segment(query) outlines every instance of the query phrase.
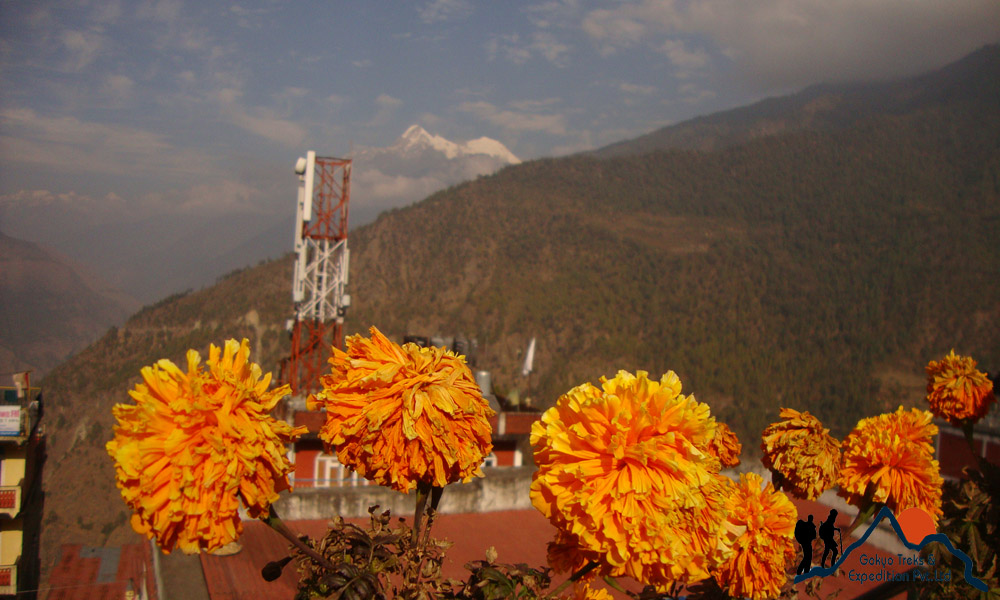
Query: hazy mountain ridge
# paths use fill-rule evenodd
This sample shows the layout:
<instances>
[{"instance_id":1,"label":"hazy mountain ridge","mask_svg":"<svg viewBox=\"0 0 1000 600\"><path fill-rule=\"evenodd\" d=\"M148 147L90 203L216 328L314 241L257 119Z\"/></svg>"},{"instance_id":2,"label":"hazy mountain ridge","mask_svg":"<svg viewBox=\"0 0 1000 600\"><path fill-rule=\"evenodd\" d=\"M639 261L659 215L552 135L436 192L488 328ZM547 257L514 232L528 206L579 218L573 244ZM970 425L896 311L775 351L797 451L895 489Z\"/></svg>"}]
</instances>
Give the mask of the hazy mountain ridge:
<instances>
[{"instance_id":1,"label":"hazy mountain ridge","mask_svg":"<svg viewBox=\"0 0 1000 600\"><path fill-rule=\"evenodd\" d=\"M98 338L110 326L121 322L140 305L135 300L116 292L94 275L81 273L80 268L69 261L34 244L5 235L0 231L0 374L20 370L34 370L36 378Z\"/></svg>"},{"instance_id":2,"label":"hazy mountain ridge","mask_svg":"<svg viewBox=\"0 0 1000 600\"><path fill-rule=\"evenodd\" d=\"M573 386L622 370L677 371L685 387L739 433L748 454L756 454L759 433L783 405L812 411L840 436L861 416L921 401L921 366L953 349L976 356L982 368L995 371L1000 362L1000 255L996 237L1000 207L1000 95L982 95L958 109L930 104L902 114L884 113L835 131L804 131L764 137L713 152L664 151L606 159L586 156L531 161L439 192L418 204L389 213L350 234L352 306L346 327L349 333L375 325L398 341L406 333L471 335L480 341L479 364L492 370L500 391L516 390L548 404ZM270 370L287 350L283 321L291 312L288 258L232 273L214 286L151 305L50 374L44 381L51 435L43 545L50 561L58 544L73 540L98 545L132 537L103 445L111 434L111 404L124 402L142 367L164 356L180 362L187 348L204 349L229 337L250 337L256 346L254 359ZM519 377L520 352L537 336L536 372L529 381Z\"/></svg>"},{"instance_id":3,"label":"hazy mountain ridge","mask_svg":"<svg viewBox=\"0 0 1000 600\"><path fill-rule=\"evenodd\" d=\"M636 138L608 145L593 152L596 156L609 157L669 149L679 149L709 151L747 142L762 137L804 130L827 131L841 130L869 118L889 114L900 115L942 104L978 103L990 98L996 98L1000 80L1000 45L989 45L957 62L930 73L897 81L854 84L824 84L812 86L792 95L766 99L751 105L696 118L674 125L670 125Z\"/></svg>"}]
</instances>

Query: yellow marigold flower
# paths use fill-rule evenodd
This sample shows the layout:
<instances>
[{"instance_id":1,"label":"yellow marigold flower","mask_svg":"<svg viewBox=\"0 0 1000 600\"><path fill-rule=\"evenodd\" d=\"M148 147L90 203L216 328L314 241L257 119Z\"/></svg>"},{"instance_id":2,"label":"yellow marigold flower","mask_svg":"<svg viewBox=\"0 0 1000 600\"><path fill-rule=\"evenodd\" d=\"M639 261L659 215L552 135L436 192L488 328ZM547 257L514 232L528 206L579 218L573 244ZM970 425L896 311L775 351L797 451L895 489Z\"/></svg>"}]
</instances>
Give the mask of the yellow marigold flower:
<instances>
[{"instance_id":1,"label":"yellow marigold flower","mask_svg":"<svg viewBox=\"0 0 1000 600\"><path fill-rule=\"evenodd\" d=\"M815 499L834 484L840 460L840 445L813 415L806 411L801 412L783 407L779 413L782 420L767 427L762 436L763 464L770 470L779 488L788 491L798 498Z\"/></svg>"},{"instance_id":2,"label":"yellow marigold flower","mask_svg":"<svg viewBox=\"0 0 1000 600\"><path fill-rule=\"evenodd\" d=\"M870 484L872 495L870 500L885 504L897 515L907 508L920 507L936 519L942 515L941 505L943 480L940 475L938 461L933 459L934 451L932 440L939 430L932 422L931 412L915 409L906 412L901 405L896 412L863 419L845 439L842 463L838 482L841 488L840 493L850 503L860 507Z\"/></svg>"},{"instance_id":3,"label":"yellow marigold flower","mask_svg":"<svg viewBox=\"0 0 1000 600\"><path fill-rule=\"evenodd\" d=\"M741 474L739 485L734 485L725 505L730 524L742 531L734 544L734 554L715 573L715 579L723 589L727 590L730 596L755 600L777 596L786 580L786 566L795 559L794 529L798 511L786 495L774 489L769 482L762 488L763 479L755 473Z\"/></svg>"},{"instance_id":4,"label":"yellow marigold flower","mask_svg":"<svg viewBox=\"0 0 1000 600\"><path fill-rule=\"evenodd\" d=\"M559 529L575 536L585 556L599 557L604 575L627 575L643 583L661 586L705 579L727 551L722 539L724 477L719 476L720 463L707 449L717 427L706 405L681 394L681 382L672 371L663 376L659 382L648 379L646 372L629 373L621 370L614 379L601 378L602 389L586 383L569 391L532 426L531 438L537 468L531 488L532 503Z\"/></svg>"},{"instance_id":5,"label":"yellow marigold flower","mask_svg":"<svg viewBox=\"0 0 1000 600\"><path fill-rule=\"evenodd\" d=\"M440 487L450 483L482 476L481 464L492 448L489 418L495 414L489 407L463 357L441 348L422 348L414 344L397 345L372 326L370 340L358 335L347 338L347 353L334 348L330 361L332 373L321 378L324 389L307 400L310 410L326 409L327 419L319 434L329 448L335 447L340 462L354 468L361 475L381 485L407 492L420 482Z\"/></svg>"},{"instance_id":6,"label":"yellow marigold flower","mask_svg":"<svg viewBox=\"0 0 1000 600\"><path fill-rule=\"evenodd\" d=\"M724 423L717 423L716 433L709 445L709 451L719 459L723 468L737 467L740 463L740 457L742 449L742 445L734 432Z\"/></svg>"},{"instance_id":7,"label":"yellow marigold flower","mask_svg":"<svg viewBox=\"0 0 1000 600\"><path fill-rule=\"evenodd\" d=\"M112 411L118 422L114 428L115 436L105 447L115 461L116 479L124 499L134 512L131 522L136 531L155 539L166 553L176 547L187 553L215 550L237 539L243 529L238 512L240 499L252 518L263 514L278 497L278 492L291 488L286 475L293 469L286 455L285 444L297 438L306 428L295 428L267 414L289 390L287 385L268 392L271 374L263 375L259 366L248 361L249 349L246 338L240 343L229 339L222 350L212 344L206 370L202 368L200 354L192 349L187 354L187 372L181 371L174 363L165 359L141 370L143 380L130 393L136 404L117 404Z\"/></svg>"},{"instance_id":8,"label":"yellow marigold flower","mask_svg":"<svg viewBox=\"0 0 1000 600\"><path fill-rule=\"evenodd\" d=\"M956 425L965 419L975 423L987 413L991 404L997 400L993 392L993 382L982 372L976 369L977 362L970 357L956 355L953 350L940 361L930 361L925 368L928 380L927 389L927 400L934 415L948 420Z\"/></svg>"}]
</instances>

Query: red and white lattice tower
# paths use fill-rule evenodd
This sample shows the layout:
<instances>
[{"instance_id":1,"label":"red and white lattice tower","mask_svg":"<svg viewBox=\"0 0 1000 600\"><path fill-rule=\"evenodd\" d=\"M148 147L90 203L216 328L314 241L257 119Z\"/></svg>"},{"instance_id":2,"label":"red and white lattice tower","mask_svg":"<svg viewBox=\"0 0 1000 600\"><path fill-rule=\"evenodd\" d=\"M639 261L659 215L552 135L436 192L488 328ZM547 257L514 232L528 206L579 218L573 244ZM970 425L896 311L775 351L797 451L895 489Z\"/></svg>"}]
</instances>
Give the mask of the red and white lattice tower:
<instances>
[{"instance_id":1,"label":"red and white lattice tower","mask_svg":"<svg viewBox=\"0 0 1000 600\"><path fill-rule=\"evenodd\" d=\"M283 380L291 386L293 395L301 396L320 389L320 376L328 370L331 345L342 349L342 329L345 313L350 304L350 296L344 292L348 281L349 250L347 246L348 214L350 190L351 159L317 157L314 151L309 151L306 157L298 160L296 169L299 179L295 237L296 262L294 267L292 295L296 314L291 322L291 354L283 366Z\"/></svg>"}]
</instances>

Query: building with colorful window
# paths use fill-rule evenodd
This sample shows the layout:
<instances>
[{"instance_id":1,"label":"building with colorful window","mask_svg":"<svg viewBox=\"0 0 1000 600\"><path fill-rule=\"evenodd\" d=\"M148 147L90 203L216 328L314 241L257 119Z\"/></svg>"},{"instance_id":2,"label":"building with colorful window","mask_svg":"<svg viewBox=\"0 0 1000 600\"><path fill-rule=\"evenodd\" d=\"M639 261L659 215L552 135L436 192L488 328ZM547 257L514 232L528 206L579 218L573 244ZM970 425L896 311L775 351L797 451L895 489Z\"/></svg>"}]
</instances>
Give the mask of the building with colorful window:
<instances>
[{"instance_id":1,"label":"building with colorful window","mask_svg":"<svg viewBox=\"0 0 1000 600\"><path fill-rule=\"evenodd\" d=\"M0 387L0 597L35 598L34 591L38 586L39 564L39 539L42 511L41 473L45 455L44 432L41 426L42 408L41 388L29 386L29 373L19 373L14 376L14 385Z\"/></svg>"}]
</instances>

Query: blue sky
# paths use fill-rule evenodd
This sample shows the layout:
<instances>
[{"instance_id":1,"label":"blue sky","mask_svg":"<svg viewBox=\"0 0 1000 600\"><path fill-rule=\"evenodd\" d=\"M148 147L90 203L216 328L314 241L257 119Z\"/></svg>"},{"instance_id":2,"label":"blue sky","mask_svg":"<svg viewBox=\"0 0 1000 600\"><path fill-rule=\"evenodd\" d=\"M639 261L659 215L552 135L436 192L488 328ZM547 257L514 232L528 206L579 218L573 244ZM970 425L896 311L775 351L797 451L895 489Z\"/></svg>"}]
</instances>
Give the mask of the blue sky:
<instances>
[{"instance_id":1,"label":"blue sky","mask_svg":"<svg viewBox=\"0 0 1000 600\"><path fill-rule=\"evenodd\" d=\"M447 0L413 2L259 1L226 2L178 0L98 1L0 0L0 211L28 203L97 211L173 211L284 210L293 193L292 164L307 149L341 157L357 147L388 146L412 123L457 142L485 135L501 141L522 159L565 154L633 137L664 125L825 82L899 77L938 67L1000 37L1000 3L995 0L650 0L627 2L574 0L481 2Z\"/></svg>"}]
</instances>

